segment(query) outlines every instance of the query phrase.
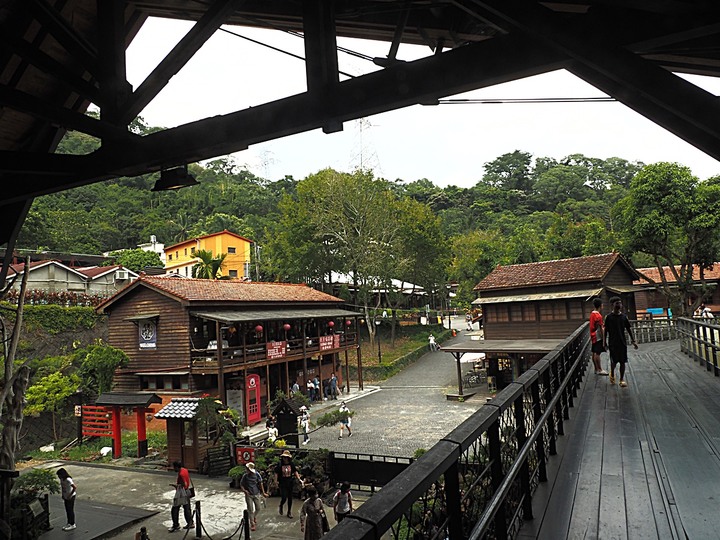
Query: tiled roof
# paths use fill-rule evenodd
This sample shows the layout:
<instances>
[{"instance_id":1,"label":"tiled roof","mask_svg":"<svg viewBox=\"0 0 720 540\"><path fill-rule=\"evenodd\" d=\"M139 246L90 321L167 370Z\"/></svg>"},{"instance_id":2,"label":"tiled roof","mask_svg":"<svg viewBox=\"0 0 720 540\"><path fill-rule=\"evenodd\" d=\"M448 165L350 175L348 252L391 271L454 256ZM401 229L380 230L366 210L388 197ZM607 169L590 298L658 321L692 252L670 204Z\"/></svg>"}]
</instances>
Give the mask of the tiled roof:
<instances>
[{"instance_id":1,"label":"tiled roof","mask_svg":"<svg viewBox=\"0 0 720 540\"><path fill-rule=\"evenodd\" d=\"M155 414L155 417L161 419L193 419L196 415L200 398L173 398L168 404Z\"/></svg>"},{"instance_id":2,"label":"tiled roof","mask_svg":"<svg viewBox=\"0 0 720 540\"><path fill-rule=\"evenodd\" d=\"M623 261L618 252L582 257L506 266L498 266L476 286L474 290L485 291L499 289L504 289L595 281L603 279L607 273L618 261Z\"/></svg>"},{"instance_id":3,"label":"tiled roof","mask_svg":"<svg viewBox=\"0 0 720 540\"><path fill-rule=\"evenodd\" d=\"M134 283L139 284L146 284L186 301L248 302L327 302L336 303L345 301L338 298L314 289L304 284L245 282L237 280L212 280L143 275Z\"/></svg>"},{"instance_id":4,"label":"tiled roof","mask_svg":"<svg viewBox=\"0 0 720 540\"><path fill-rule=\"evenodd\" d=\"M79 267L74 269L91 279L112 271L124 268L120 265L113 265L109 266L99 266L83 267Z\"/></svg>"},{"instance_id":5,"label":"tiled roof","mask_svg":"<svg viewBox=\"0 0 720 540\"><path fill-rule=\"evenodd\" d=\"M168 252L181 245L189 243L193 243L199 240L213 237L218 236L224 234L230 235L237 238L245 241L249 243L254 243L253 240L247 238L232 232L226 229L222 231L188 239L170 246L164 248L164 251Z\"/></svg>"},{"instance_id":6,"label":"tiled roof","mask_svg":"<svg viewBox=\"0 0 720 540\"><path fill-rule=\"evenodd\" d=\"M661 278L660 273L657 267L651 267L649 268L641 268L637 271L643 275L641 279L634 282L636 284L646 284L649 282L661 283ZM712 269L706 269L704 272L705 280L720 281L720 261L713 264ZM663 267L663 272L668 282L675 282L675 278L668 265ZM693 268L693 280L700 280L699 268L695 265ZM680 273L680 266L675 266L676 271Z\"/></svg>"}]
</instances>

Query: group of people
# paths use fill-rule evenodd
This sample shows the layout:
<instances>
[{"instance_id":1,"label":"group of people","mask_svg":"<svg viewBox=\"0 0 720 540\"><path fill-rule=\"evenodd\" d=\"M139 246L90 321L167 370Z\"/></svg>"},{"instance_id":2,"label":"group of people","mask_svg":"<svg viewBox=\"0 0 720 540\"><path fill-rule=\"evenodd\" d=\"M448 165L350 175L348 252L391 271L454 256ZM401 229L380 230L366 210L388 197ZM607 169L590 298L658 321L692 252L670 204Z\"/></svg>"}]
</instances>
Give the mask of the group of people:
<instances>
[{"instance_id":1,"label":"group of people","mask_svg":"<svg viewBox=\"0 0 720 540\"><path fill-rule=\"evenodd\" d=\"M610 384L615 384L615 369L619 364L619 387L627 387L625 376L627 358L627 346L626 331L632 345L636 350L638 347L628 318L623 311L622 300L618 297L613 297L609 299L613 310L603 320L602 311L603 304L601 298L595 298L593 304L595 309L591 313L589 323L593 362L596 375L609 376ZM605 351L609 351L610 361L610 373L602 368L601 355Z\"/></svg>"},{"instance_id":2,"label":"group of people","mask_svg":"<svg viewBox=\"0 0 720 540\"><path fill-rule=\"evenodd\" d=\"M292 512L294 481L298 481L306 496L300 510L300 527L305 540L316 540L322 537L329 529L325 508L314 485L304 482L292 460L292 455L288 449L281 454L281 459L272 472L276 477L280 492L279 515L294 519ZM257 470L254 463L246 463L246 471L240 482L247 504L251 530L255 531L257 527L257 517L260 512L262 497L268 497L261 474ZM337 524L354 509L349 483L344 482L333 496L333 512Z\"/></svg>"},{"instance_id":3,"label":"group of people","mask_svg":"<svg viewBox=\"0 0 720 540\"><path fill-rule=\"evenodd\" d=\"M337 399L340 392L337 376L334 372L330 378L321 383L321 382L317 376L307 381L306 386L308 396L311 402L332 399ZM292 392L293 394L299 391L299 386L294 382Z\"/></svg>"}]
</instances>

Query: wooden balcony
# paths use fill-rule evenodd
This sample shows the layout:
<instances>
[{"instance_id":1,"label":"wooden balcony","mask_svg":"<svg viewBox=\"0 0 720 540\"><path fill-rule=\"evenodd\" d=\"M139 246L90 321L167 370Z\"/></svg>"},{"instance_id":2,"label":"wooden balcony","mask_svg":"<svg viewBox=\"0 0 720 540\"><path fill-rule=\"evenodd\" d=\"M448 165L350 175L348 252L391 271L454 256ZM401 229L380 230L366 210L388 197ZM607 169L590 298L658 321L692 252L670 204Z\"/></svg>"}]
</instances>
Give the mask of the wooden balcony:
<instances>
[{"instance_id":1,"label":"wooden balcony","mask_svg":"<svg viewBox=\"0 0 720 540\"><path fill-rule=\"evenodd\" d=\"M308 338L288 339L283 352L264 343L250 344L243 346L222 346L220 351L211 343L209 348L191 350L191 370L196 371L201 371L205 373L214 373L218 371L219 356L221 357L223 370L229 372L252 367L298 360L324 354L330 354L356 349L358 345L358 336L356 332L337 332L329 336L324 336Z\"/></svg>"}]
</instances>

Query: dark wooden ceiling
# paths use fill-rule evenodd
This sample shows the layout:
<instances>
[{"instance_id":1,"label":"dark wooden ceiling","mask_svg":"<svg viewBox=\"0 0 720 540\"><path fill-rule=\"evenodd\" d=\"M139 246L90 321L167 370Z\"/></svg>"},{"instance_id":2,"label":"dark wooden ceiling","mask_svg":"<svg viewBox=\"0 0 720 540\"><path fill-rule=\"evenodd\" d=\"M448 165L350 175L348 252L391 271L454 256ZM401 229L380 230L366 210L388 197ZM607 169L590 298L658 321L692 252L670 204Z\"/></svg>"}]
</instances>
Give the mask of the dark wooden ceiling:
<instances>
[{"instance_id":1,"label":"dark wooden ceiling","mask_svg":"<svg viewBox=\"0 0 720 540\"><path fill-rule=\"evenodd\" d=\"M9 254L33 197L119 176L131 176L238 151L256 143L317 128L329 133L340 130L346 121L532 75L564 68L714 157L720 160L720 105L715 97L673 74L677 72L717 76L720 72L720 2L713 0L576 0L545 2L530 0L387 1L383 0L221 0L0 0L0 180L0 244L8 243ZM223 23L302 32L305 43L307 92L217 117L208 118L141 137L128 130L128 125ZM126 79L125 49L149 16L192 20L197 23L139 87L133 89ZM335 43L338 35L387 41L389 54L380 71L340 81ZM58 141L68 129L90 134L103 142L97 151L80 157L54 154ZM395 62L393 51L399 42L427 45L436 54L411 62ZM84 114L91 102L101 109L99 120Z\"/></svg>"}]
</instances>

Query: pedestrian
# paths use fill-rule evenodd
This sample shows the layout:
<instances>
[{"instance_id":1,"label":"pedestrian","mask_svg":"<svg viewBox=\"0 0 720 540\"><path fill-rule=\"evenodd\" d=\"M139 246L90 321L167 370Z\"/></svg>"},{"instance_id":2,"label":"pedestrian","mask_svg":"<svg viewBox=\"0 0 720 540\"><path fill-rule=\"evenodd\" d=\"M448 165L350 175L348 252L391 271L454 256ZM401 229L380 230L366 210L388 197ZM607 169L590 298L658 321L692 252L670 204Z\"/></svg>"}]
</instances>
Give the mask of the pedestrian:
<instances>
[{"instance_id":1,"label":"pedestrian","mask_svg":"<svg viewBox=\"0 0 720 540\"><path fill-rule=\"evenodd\" d=\"M256 469L255 463L250 462L246 464L246 472L242 477L240 483L241 488L245 496L246 505L250 521L250 525L251 531L255 531L257 524L257 516L260 511L260 506L263 500L262 497L269 497L263 485L262 477Z\"/></svg>"},{"instance_id":2,"label":"pedestrian","mask_svg":"<svg viewBox=\"0 0 720 540\"><path fill-rule=\"evenodd\" d=\"M186 523L185 529L192 529L194 526L190 502L191 497L190 492L190 478L188 470L184 467L180 461L173 461L173 469L177 474L176 483L170 485L176 490L171 511L172 525L167 532L174 532L180 529L179 520L179 515L180 507L183 507L184 516Z\"/></svg>"},{"instance_id":3,"label":"pedestrian","mask_svg":"<svg viewBox=\"0 0 720 540\"><path fill-rule=\"evenodd\" d=\"M320 383L318 376L315 376L313 379L314 390L315 400L320 401L322 401L322 391Z\"/></svg>"},{"instance_id":4,"label":"pedestrian","mask_svg":"<svg viewBox=\"0 0 720 540\"><path fill-rule=\"evenodd\" d=\"M300 389L296 379L293 383L292 388L291 386L290 396L293 397L299 393Z\"/></svg>"},{"instance_id":5,"label":"pedestrian","mask_svg":"<svg viewBox=\"0 0 720 540\"><path fill-rule=\"evenodd\" d=\"M439 349L439 347L435 340L435 338L431 333L428 338L429 342L428 346L431 353Z\"/></svg>"},{"instance_id":6,"label":"pedestrian","mask_svg":"<svg viewBox=\"0 0 720 540\"><path fill-rule=\"evenodd\" d=\"M711 309L708 307L703 303L702 302L699 308L700 310L700 316L703 318L708 319L712 319L713 315Z\"/></svg>"},{"instance_id":7,"label":"pedestrian","mask_svg":"<svg viewBox=\"0 0 720 540\"><path fill-rule=\"evenodd\" d=\"M630 337L631 343L636 350L638 348L627 316L622 311L623 307L620 297L614 297L609 300L612 306L612 312L605 317L605 343L610 355L610 384L615 384L615 368L616 364L620 364L619 374L620 378L619 386L623 387L627 387L627 383L625 380L625 365L627 361L627 343L625 333L626 330Z\"/></svg>"},{"instance_id":8,"label":"pedestrian","mask_svg":"<svg viewBox=\"0 0 720 540\"><path fill-rule=\"evenodd\" d=\"M310 423L310 419L308 410L306 406L301 406L300 409L303 412L299 420L299 431L303 433L303 445L307 444L311 440L309 439Z\"/></svg>"},{"instance_id":9,"label":"pedestrian","mask_svg":"<svg viewBox=\"0 0 720 540\"><path fill-rule=\"evenodd\" d=\"M601 358L601 353L605 351L604 344L604 334L602 311L602 300L599 298L594 298L593 303L595 309L591 312L589 320L589 330L590 330L592 358L596 375L608 375L608 372L602 369Z\"/></svg>"},{"instance_id":10,"label":"pedestrian","mask_svg":"<svg viewBox=\"0 0 720 540\"><path fill-rule=\"evenodd\" d=\"M279 435L279 432L277 427L274 426L268 429L268 431L267 440L268 446L273 446Z\"/></svg>"},{"instance_id":11,"label":"pedestrian","mask_svg":"<svg viewBox=\"0 0 720 540\"><path fill-rule=\"evenodd\" d=\"M333 400L337 400L338 391L338 387L337 384L338 380L336 375L337 374L333 373L330 379L330 391L331 397Z\"/></svg>"},{"instance_id":12,"label":"pedestrian","mask_svg":"<svg viewBox=\"0 0 720 540\"><path fill-rule=\"evenodd\" d=\"M315 397L315 387L313 381L309 378L306 384L309 399L311 403L314 401Z\"/></svg>"},{"instance_id":13,"label":"pedestrian","mask_svg":"<svg viewBox=\"0 0 720 540\"><path fill-rule=\"evenodd\" d=\"M318 540L324 535L323 526L323 518L326 518L322 500L318 496L317 489L313 486L309 486L307 489L308 498L303 503L300 516L301 532L304 532L304 540Z\"/></svg>"},{"instance_id":14,"label":"pedestrian","mask_svg":"<svg viewBox=\"0 0 720 540\"><path fill-rule=\"evenodd\" d=\"M279 513L282 517L285 503L287 500L287 517L292 519L293 485L293 479L296 478L302 485L302 480L292 460L292 456L288 449L281 454L281 460L275 468L275 471L281 495L281 501L279 507Z\"/></svg>"},{"instance_id":15,"label":"pedestrian","mask_svg":"<svg viewBox=\"0 0 720 540\"><path fill-rule=\"evenodd\" d=\"M270 430L269 429L275 426L276 419L275 418L270 412L266 420L266 429Z\"/></svg>"},{"instance_id":16,"label":"pedestrian","mask_svg":"<svg viewBox=\"0 0 720 540\"><path fill-rule=\"evenodd\" d=\"M65 507L67 522L66 526L62 527L62 531L68 531L76 529L74 506L76 498L77 490L76 485L66 469L60 467L56 473L60 480L61 488L61 494Z\"/></svg>"},{"instance_id":17,"label":"pedestrian","mask_svg":"<svg viewBox=\"0 0 720 540\"><path fill-rule=\"evenodd\" d=\"M348 437L352 437L351 424L351 419L350 412L344 400L343 402L342 400L339 410L341 414L340 421L340 428L338 440L342 440L343 436L344 429L347 429L348 433Z\"/></svg>"},{"instance_id":18,"label":"pedestrian","mask_svg":"<svg viewBox=\"0 0 720 540\"><path fill-rule=\"evenodd\" d=\"M350 490L350 483L346 481L341 484L340 488L333 497L333 503L334 517L337 523L340 523L349 513L353 511L352 496Z\"/></svg>"},{"instance_id":19,"label":"pedestrian","mask_svg":"<svg viewBox=\"0 0 720 540\"><path fill-rule=\"evenodd\" d=\"M467 331L471 331L473 330L472 323L472 315L469 313L471 312L467 312L465 317L466 323L466 329Z\"/></svg>"}]
</instances>

